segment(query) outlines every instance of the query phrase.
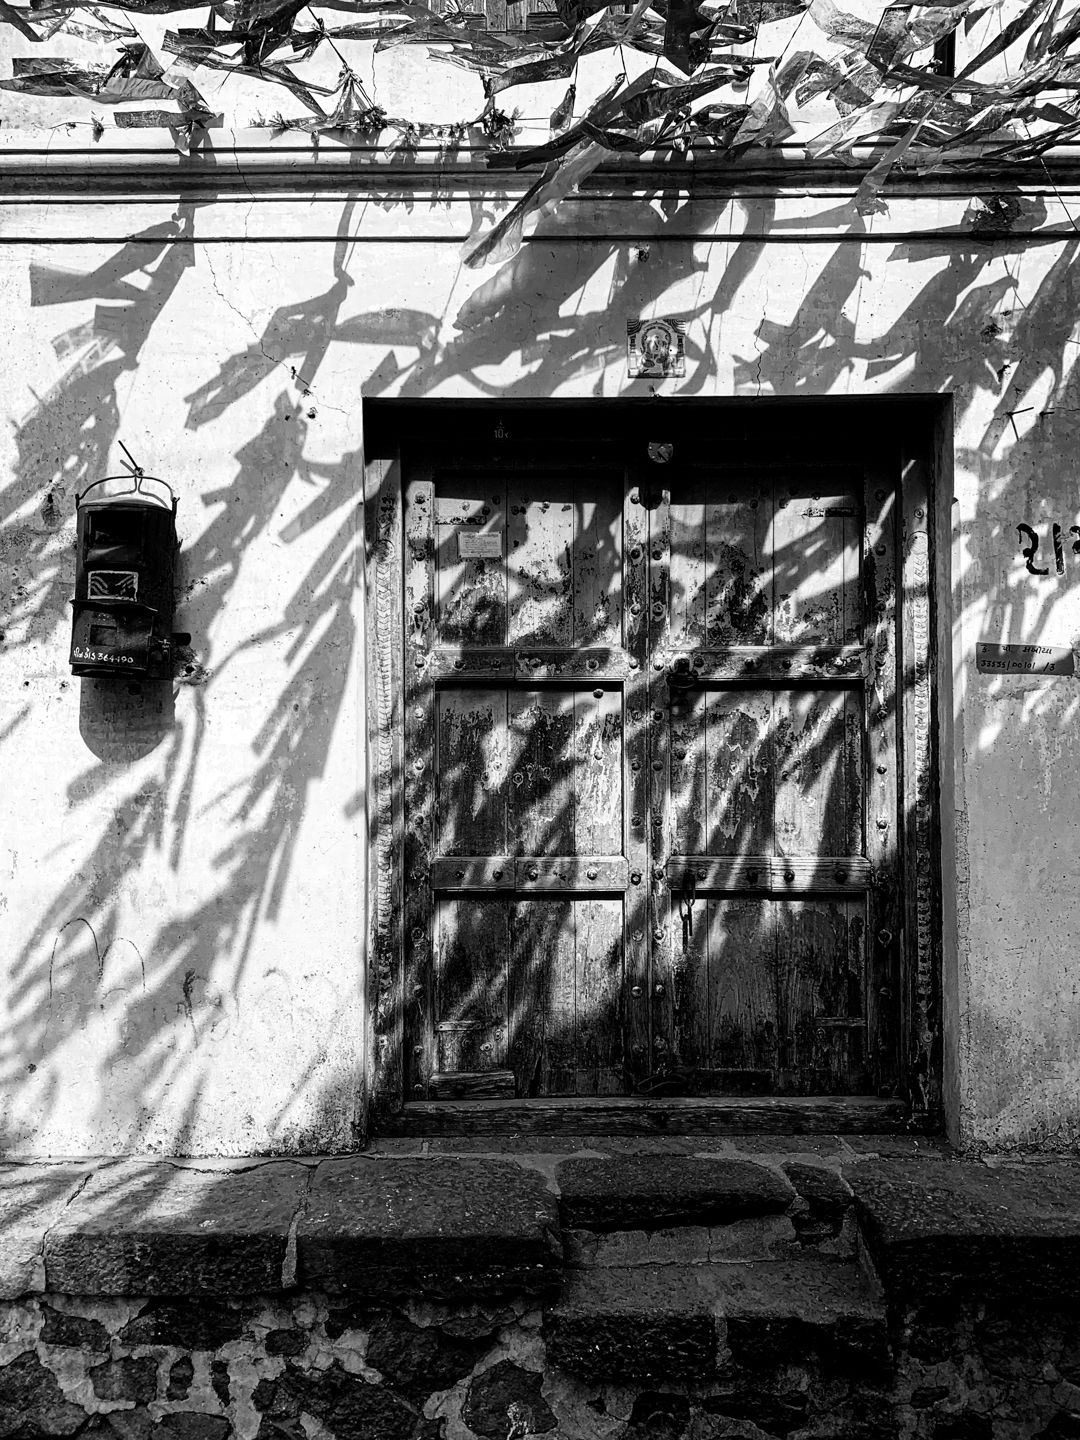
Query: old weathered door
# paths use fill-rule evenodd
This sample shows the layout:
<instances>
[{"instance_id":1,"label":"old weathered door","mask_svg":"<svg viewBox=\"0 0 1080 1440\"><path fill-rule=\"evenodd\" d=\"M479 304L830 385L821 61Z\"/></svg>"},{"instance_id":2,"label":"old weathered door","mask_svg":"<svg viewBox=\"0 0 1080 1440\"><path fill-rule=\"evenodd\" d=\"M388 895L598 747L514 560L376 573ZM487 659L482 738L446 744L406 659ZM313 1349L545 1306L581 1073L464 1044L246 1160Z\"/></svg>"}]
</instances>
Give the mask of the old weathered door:
<instances>
[{"instance_id":1,"label":"old weathered door","mask_svg":"<svg viewBox=\"0 0 1080 1440\"><path fill-rule=\"evenodd\" d=\"M650 516L653 801L651 851L656 916L652 1082L700 1092L863 1093L887 1087L892 1069L893 1030L881 1003L889 994L897 922L894 589L895 479L838 464L761 466L676 461L654 463L656 492ZM876 694L878 713L872 758L868 718ZM867 844L867 798L874 840Z\"/></svg>"},{"instance_id":2,"label":"old weathered door","mask_svg":"<svg viewBox=\"0 0 1080 1440\"><path fill-rule=\"evenodd\" d=\"M653 445L618 436L572 446L532 442L437 456L419 444L403 446L404 714L402 768L402 1076L406 1100L614 1095L895 1094L901 1001L895 577L899 470L887 455L867 465L777 457L771 463L711 459L715 445Z\"/></svg>"},{"instance_id":3,"label":"old weathered door","mask_svg":"<svg viewBox=\"0 0 1080 1440\"><path fill-rule=\"evenodd\" d=\"M406 942L419 957L406 1015L410 1094L427 1098L620 1094L627 1088L628 1044L644 1055L648 1040L648 1006L627 1009L646 985L643 662L646 513L627 508L625 468L600 450L539 464L416 462L409 472L405 498L407 673L405 816L408 872L422 878L404 896Z\"/></svg>"}]
</instances>

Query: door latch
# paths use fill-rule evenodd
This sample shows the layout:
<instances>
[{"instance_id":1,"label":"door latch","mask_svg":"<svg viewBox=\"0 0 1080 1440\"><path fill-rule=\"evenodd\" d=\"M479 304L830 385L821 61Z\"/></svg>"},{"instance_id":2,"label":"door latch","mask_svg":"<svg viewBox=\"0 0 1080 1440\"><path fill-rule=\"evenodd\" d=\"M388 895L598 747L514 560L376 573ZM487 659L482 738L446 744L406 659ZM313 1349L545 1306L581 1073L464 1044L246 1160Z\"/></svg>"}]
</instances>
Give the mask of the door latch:
<instances>
[{"instance_id":1,"label":"door latch","mask_svg":"<svg viewBox=\"0 0 1080 1440\"><path fill-rule=\"evenodd\" d=\"M666 679L669 689L673 691L684 691L700 686L700 677L691 666L690 658L684 655L676 658L668 668L666 674Z\"/></svg>"},{"instance_id":2,"label":"door latch","mask_svg":"<svg viewBox=\"0 0 1080 1440\"><path fill-rule=\"evenodd\" d=\"M684 876L678 902L679 917L682 923L682 946L684 954L688 951L690 941L693 935L693 911L696 900L697 875L693 870L688 870Z\"/></svg>"}]
</instances>

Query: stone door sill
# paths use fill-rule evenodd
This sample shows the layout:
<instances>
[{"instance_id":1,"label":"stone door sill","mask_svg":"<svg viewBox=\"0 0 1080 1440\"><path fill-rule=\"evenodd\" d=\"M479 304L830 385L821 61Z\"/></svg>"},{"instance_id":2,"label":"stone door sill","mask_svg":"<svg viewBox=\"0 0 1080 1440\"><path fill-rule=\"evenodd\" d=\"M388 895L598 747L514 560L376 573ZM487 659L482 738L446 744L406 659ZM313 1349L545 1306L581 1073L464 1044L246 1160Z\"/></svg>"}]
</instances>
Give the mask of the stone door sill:
<instances>
[{"instance_id":1,"label":"stone door sill","mask_svg":"<svg viewBox=\"0 0 1080 1440\"><path fill-rule=\"evenodd\" d=\"M407 1103L398 1114L383 1118L377 1128L378 1135L397 1136L499 1135L524 1132L539 1134L692 1135L764 1133L768 1134L923 1133L931 1126L912 1122L908 1106L904 1101L867 1096L745 1097L714 1096L649 1098L613 1097L423 1101Z\"/></svg>"}]
</instances>

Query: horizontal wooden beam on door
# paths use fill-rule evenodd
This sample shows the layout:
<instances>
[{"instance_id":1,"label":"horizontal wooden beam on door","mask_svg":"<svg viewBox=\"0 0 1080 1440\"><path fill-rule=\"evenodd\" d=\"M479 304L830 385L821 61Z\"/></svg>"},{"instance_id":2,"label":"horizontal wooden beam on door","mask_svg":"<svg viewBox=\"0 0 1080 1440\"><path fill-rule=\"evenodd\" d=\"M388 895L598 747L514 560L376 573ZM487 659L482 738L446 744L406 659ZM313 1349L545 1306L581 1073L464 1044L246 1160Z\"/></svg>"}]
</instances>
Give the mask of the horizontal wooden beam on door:
<instances>
[{"instance_id":1,"label":"horizontal wooden beam on door","mask_svg":"<svg viewBox=\"0 0 1080 1440\"><path fill-rule=\"evenodd\" d=\"M773 895L820 893L860 893L869 889L873 879L871 863L864 857L854 856L821 857L781 857L761 855L726 856L688 855L670 859L666 866L667 881L674 890L684 891L692 883L698 892L711 891Z\"/></svg>"},{"instance_id":2,"label":"horizontal wooden beam on door","mask_svg":"<svg viewBox=\"0 0 1080 1440\"><path fill-rule=\"evenodd\" d=\"M428 1085L428 1097L433 1100L472 1099L511 1099L516 1096L514 1072L507 1070L446 1073L434 1073Z\"/></svg>"},{"instance_id":3,"label":"horizontal wooden beam on door","mask_svg":"<svg viewBox=\"0 0 1080 1440\"><path fill-rule=\"evenodd\" d=\"M870 672L866 648L856 645L820 645L816 646L731 646L712 649L676 650L658 653L653 667L673 672L672 694L701 684L736 681L784 683L797 680L862 679ZM577 651L494 648L439 648L424 662L430 679L441 680L623 682L637 670L640 663L626 651L617 647L583 648Z\"/></svg>"},{"instance_id":4,"label":"horizontal wooden beam on door","mask_svg":"<svg viewBox=\"0 0 1080 1440\"><path fill-rule=\"evenodd\" d=\"M437 680L491 680L511 679L518 681L549 679L584 681L625 681L638 667L638 663L623 649L616 647L600 647L575 650L517 650L493 647L487 648L438 649L432 653L428 662L430 678Z\"/></svg>"},{"instance_id":5,"label":"horizontal wooden beam on door","mask_svg":"<svg viewBox=\"0 0 1080 1440\"><path fill-rule=\"evenodd\" d=\"M671 673L673 694L705 683L741 680L756 683L763 680L785 682L797 680L859 679L868 674L868 659L865 647L858 645L773 646L730 646L708 649L673 649L659 652L654 661L655 668L663 668Z\"/></svg>"},{"instance_id":6,"label":"horizontal wooden beam on door","mask_svg":"<svg viewBox=\"0 0 1080 1440\"><path fill-rule=\"evenodd\" d=\"M432 861L432 887L441 891L502 890L520 893L585 891L605 892L624 891L630 882L629 865L624 857L539 857L462 857L441 857Z\"/></svg>"}]
</instances>

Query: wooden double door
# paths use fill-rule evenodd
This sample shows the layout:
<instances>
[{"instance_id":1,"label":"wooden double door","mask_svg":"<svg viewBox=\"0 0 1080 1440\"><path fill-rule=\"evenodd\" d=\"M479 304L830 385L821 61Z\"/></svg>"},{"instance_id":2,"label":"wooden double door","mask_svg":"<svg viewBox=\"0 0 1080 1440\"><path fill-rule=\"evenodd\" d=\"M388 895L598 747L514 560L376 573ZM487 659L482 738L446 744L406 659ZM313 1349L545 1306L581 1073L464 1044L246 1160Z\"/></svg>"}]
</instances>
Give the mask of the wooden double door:
<instances>
[{"instance_id":1,"label":"wooden double door","mask_svg":"<svg viewBox=\"0 0 1080 1440\"><path fill-rule=\"evenodd\" d=\"M724 455L666 432L592 444L546 439L445 450L403 445L402 858L402 1076L406 1100L619 1095L896 1095L904 1005L901 771L897 705L900 461L886 448L873 461L830 458L829 447L730 446Z\"/></svg>"}]
</instances>

